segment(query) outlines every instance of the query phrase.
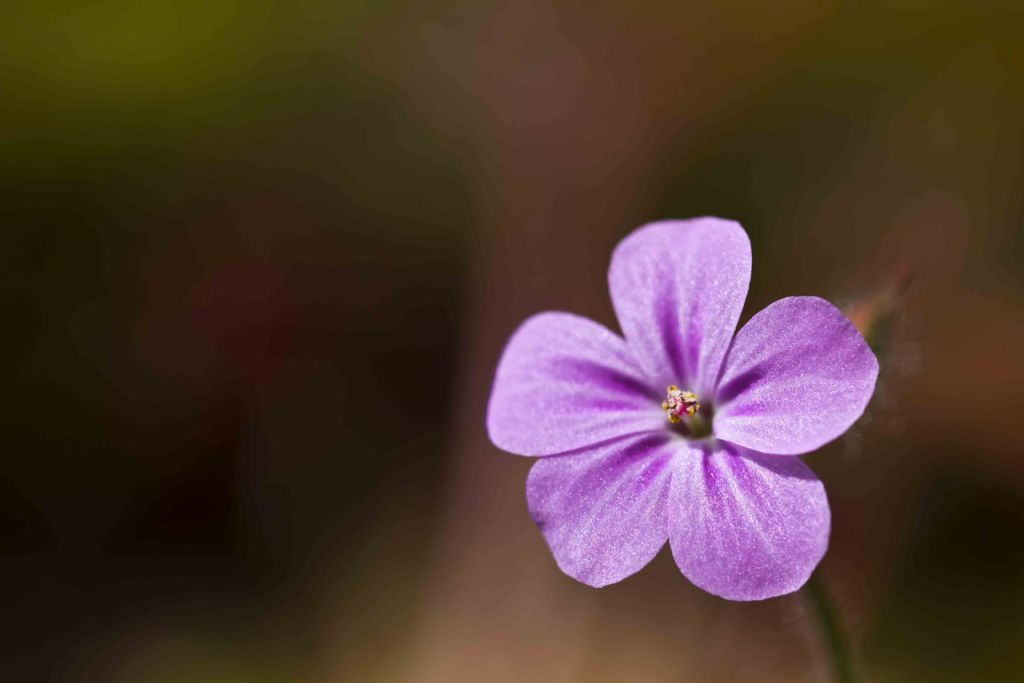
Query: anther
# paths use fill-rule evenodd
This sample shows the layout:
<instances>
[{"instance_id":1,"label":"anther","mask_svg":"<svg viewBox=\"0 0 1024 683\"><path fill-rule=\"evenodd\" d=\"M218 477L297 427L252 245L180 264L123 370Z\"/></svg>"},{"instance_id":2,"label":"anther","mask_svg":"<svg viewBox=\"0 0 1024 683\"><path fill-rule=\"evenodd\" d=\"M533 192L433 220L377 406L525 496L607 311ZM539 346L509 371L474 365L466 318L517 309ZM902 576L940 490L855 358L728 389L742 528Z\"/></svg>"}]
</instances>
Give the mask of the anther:
<instances>
[{"instance_id":1,"label":"anther","mask_svg":"<svg viewBox=\"0 0 1024 683\"><path fill-rule=\"evenodd\" d=\"M684 416L693 417L700 409L700 405L695 394L691 392L680 390L676 385L670 385L667 389L667 397L662 403L662 408L667 414L669 421L673 423L679 423Z\"/></svg>"}]
</instances>

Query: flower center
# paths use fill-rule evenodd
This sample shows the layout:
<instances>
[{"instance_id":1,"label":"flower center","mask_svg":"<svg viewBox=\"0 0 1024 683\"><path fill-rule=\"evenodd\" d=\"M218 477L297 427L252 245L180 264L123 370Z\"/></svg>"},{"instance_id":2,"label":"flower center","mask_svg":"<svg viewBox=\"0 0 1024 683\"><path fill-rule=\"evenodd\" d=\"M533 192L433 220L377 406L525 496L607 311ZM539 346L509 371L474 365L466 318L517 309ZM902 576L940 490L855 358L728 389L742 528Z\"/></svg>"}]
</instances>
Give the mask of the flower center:
<instances>
[{"instance_id":1,"label":"flower center","mask_svg":"<svg viewBox=\"0 0 1024 683\"><path fill-rule=\"evenodd\" d=\"M702 439L711 435L712 431L712 406L707 406L703 409L696 396L693 392L680 390L676 385L672 385L667 388L667 397L662 403L662 407L674 429L687 438L692 439Z\"/></svg>"},{"instance_id":2,"label":"flower center","mask_svg":"<svg viewBox=\"0 0 1024 683\"><path fill-rule=\"evenodd\" d=\"M676 385L670 385L667 389L667 397L662 403L662 408L666 413L670 422L675 423L681 422L684 416L689 417L693 417L700 409L700 405L695 394L691 392L680 390Z\"/></svg>"}]
</instances>

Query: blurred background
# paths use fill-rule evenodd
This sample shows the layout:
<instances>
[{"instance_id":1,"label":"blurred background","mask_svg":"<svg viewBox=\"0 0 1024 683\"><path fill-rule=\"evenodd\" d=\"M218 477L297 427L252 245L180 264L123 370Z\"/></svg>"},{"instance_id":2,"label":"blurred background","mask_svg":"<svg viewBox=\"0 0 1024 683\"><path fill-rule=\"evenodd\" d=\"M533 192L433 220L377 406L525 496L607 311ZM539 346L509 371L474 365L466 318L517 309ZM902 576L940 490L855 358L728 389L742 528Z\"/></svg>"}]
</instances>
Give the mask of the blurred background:
<instances>
[{"instance_id":1,"label":"blurred background","mask_svg":"<svg viewBox=\"0 0 1024 683\"><path fill-rule=\"evenodd\" d=\"M1024 681L1024 99L1024 11L1020 4L923 1L672 3L483 0L479 2L200 0L15 1L0 11L0 387L0 655L4 681L828 681L829 666L818 625L801 594L750 604L727 603L688 584L665 551L640 574L598 592L561 575L527 513L523 485L531 462L500 452L485 438L484 412L496 359L514 326L539 309L569 309L615 327L604 278L612 247L648 219L712 214L739 220L751 235L755 269L744 319L778 297L815 293L862 313L902 267L914 278L892 306L879 389L865 418L845 437L806 459L826 483L833 510L832 548L819 569L842 614L862 681Z\"/></svg>"}]
</instances>

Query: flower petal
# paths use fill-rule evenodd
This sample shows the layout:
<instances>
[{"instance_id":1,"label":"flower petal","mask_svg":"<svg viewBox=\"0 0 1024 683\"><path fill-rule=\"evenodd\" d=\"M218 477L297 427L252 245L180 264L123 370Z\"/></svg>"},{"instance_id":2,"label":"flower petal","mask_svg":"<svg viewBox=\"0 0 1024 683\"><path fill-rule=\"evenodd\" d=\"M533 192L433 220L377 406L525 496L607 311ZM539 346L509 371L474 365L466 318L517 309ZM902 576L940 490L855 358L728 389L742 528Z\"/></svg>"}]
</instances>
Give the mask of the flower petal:
<instances>
[{"instance_id":1,"label":"flower petal","mask_svg":"<svg viewBox=\"0 0 1024 683\"><path fill-rule=\"evenodd\" d=\"M703 590L730 600L760 600L796 591L804 584L827 550L830 527L830 512L823 485L801 460L759 454L719 442L716 447L702 443L703 453L674 460L668 518L670 544L675 561L684 575Z\"/></svg>"},{"instance_id":2,"label":"flower petal","mask_svg":"<svg viewBox=\"0 0 1024 683\"><path fill-rule=\"evenodd\" d=\"M645 385L621 338L593 321L567 313L547 312L531 317L512 335L499 362L488 408L487 427L492 443L505 450L524 455L549 455L574 449L630 434L664 428L665 417L660 408L661 396Z\"/></svg>"},{"instance_id":3,"label":"flower petal","mask_svg":"<svg viewBox=\"0 0 1024 683\"><path fill-rule=\"evenodd\" d=\"M626 438L569 454L540 459L531 469L527 483L527 497L531 515L546 539L558 565L566 574L590 586L599 587L617 582L638 571L652 560L666 541L666 508L671 480L673 445L681 443L666 434L649 434Z\"/></svg>"},{"instance_id":4,"label":"flower petal","mask_svg":"<svg viewBox=\"0 0 1024 683\"><path fill-rule=\"evenodd\" d=\"M754 316L738 333L727 357L717 392L714 432L720 438L760 452L776 454L797 454L811 451L840 436L863 412L873 392L878 371L877 359L853 324L832 304L817 297L793 297L776 301Z\"/></svg>"},{"instance_id":5,"label":"flower petal","mask_svg":"<svg viewBox=\"0 0 1024 683\"><path fill-rule=\"evenodd\" d=\"M614 252L609 272L610 291L614 307L629 347L653 384L659 388L674 384L703 397L710 393L742 310L750 280L751 264L750 242L742 227L737 222L709 217L651 223L636 230L619 243Z\"/></svg>"}]
</instances>

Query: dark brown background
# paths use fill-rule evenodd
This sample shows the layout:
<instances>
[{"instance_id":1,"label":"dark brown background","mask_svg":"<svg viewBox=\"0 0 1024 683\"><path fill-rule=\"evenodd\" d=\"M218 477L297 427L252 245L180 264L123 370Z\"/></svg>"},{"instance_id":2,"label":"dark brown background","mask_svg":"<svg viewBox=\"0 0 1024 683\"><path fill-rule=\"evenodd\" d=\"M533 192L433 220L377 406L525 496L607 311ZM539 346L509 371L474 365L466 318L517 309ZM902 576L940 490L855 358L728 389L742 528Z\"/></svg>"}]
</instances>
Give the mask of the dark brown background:
<instances>
[{"instance_id":1,"label":"dark brown background","mask_svg":"<svg viewBox=\"0 0 1024 683\"><path fill-rule=\"evenodd\" d=\"M834 510L832 544L821 571L839 601L862 676L871 681L1004 681L1024 677L1024 421L1024 282L1024 51L1018 3L870 2L707 3L203 1L11 3L0 21L0 356L3 475L0 479L0 644L5 681L359 681L824 680L829 672L816 623L799 594L756 604L725 603L690 586L664 553L635 578L596 592L561 575L527 515L522 486L530 463L490 446L482 422L493 368L506 337L523 317L548 307L575 311L614 325L604 281L610 249L634 227L653 218L714 214L741 220L753 240L754 274L745 317L782 295L819 294L846 306L870 296L899 263L915 268L869 413L848 436L807 459L826 484Z\"/></svg>"}]
</instances>

